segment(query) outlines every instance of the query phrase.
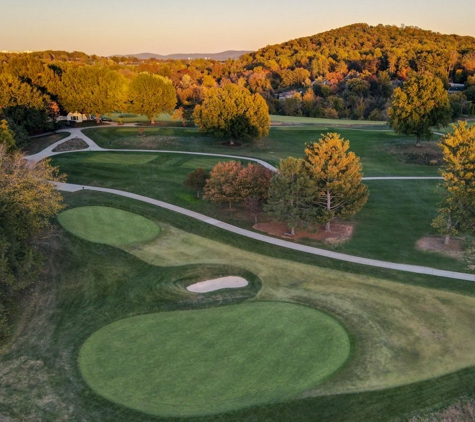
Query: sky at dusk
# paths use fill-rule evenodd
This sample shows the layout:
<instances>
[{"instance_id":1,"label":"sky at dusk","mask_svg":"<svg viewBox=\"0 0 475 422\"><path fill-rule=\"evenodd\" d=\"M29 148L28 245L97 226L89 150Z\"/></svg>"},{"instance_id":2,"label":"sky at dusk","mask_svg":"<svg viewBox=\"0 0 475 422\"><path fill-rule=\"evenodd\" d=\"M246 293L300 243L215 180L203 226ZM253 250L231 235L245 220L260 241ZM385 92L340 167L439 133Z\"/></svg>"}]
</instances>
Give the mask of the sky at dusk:
<instances>
[{"instance_id":1,"label":"sky at dusk","mask_svg":"<svg viewBox=\"0 0 475 422\"><path fill-rule=\"evenodd\" d=\"M113 1L81 0L76 2L48 0L2 0L0 7L0 51L47 50L82 51L89 54L105 55L150 52L160 54L183 53L214 53L226 50L251 50L355 23L381 24L414 26L443 33L475 36L473 0L383 0L336 0L328 1L306 0L183 0L177 1L145 0L117 0Z\"/></svg>"}]
</instances>

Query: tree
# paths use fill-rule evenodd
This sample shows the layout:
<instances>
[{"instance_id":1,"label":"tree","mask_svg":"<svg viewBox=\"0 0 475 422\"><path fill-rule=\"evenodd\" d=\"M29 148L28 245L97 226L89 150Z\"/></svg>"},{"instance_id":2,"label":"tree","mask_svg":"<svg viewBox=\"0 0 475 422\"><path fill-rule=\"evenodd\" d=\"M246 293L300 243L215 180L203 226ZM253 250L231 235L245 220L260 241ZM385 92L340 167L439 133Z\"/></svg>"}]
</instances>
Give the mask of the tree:
<instances>
[{"instance_id":1,"label":"tree","mask_svg":"<svg viewBox=\"0 0 475 422\"><path fill-rule=\"evenodd\" d=\"M471 233L475 233L475 126L468 127L466 122L461 121L456 125L452 125L452 131L443 136L439 144L443 152L443 158L444 164L441 170L443 181L442 186L445 190L445 197L439 206L439 215L432 223L445 237L444 243L448 244L451 237L460 230Z\"/></svg>"},{"instance_id":2,"label":"tree","mask_svg":"<svg viewBox=\"0 0 475 422\"><path fill-rule=\"evenodd\" d=\"M195 123L199 126L200 130L211 132L218 136L225 136L230 138L230 143L233 144L234 139L247 138L259 138L268 134L270 125L270 120L268 112L268 107L263 97L258 94L252 94L245 88L232 84L228 84L221 88L212 88L204 92L204 99L202 105L196 106L194 114Z\"/></svg>"},{"instance_id":3,"label":"tree","mask_svg":"<svg viewBox=\"0 0 475 422\"><path fill-rule=\"evenodd\" d=\"M197 192L196 193L197 198L199 198L201 193L206 185L206 183L210 176L207 171L203 168L196 168L195 170L188 174L184 182L184 188Z\"/></svg>"},{"instance_id":4,"label":"tree","mask_svg":"<svg viewBox=\"0 0 475 422\"><path fill-rule=\"evenodd\" d=\"M232 210L232 203L240 202L243 198L243 196L238 183L237 183L242 166L241 162L230 161L228 162L221 162L215 165L211 171L210 176L206 183L204 190L204 198L217 203L229 202L229 210Z\"/></svg>"},{"instance_id":5,"label":"tree","mask_svg":"<svg viewBox=\"0 0 475 422\"><path fill-rule=\"evenodd\" d=\"M0 121L0 145L3 145L6 151L7 152L11 152L16 149L15 135L13 131L9 128L8 122L4 119Z\"/></svg>"},{"instance_id":6,"label":"tree","mask_svg":"<svg viewBox=\"0 0 475 422\"><path fill-rule=\"evenodd\" d=\"M116 110L123 110L125 107L125 80L119 73L103 66L84 66L82 67L70 67L63 73L59 95L62 105L70 112L79 112L87 114L95 115L97 124L99 124L101 114L112 112Z\"/></svg>"},{"instance_id":7,"label":"tree","mask_svg":"<svg viewBox=\"0 0 475 422\"><path fill-rule=\"evenodd\" d=\"M37 276L41 269L42 259L37 249L33 244L36 239L50 229L50 219L55 216L63 208L61 195L54 187L51 181L61 181L65 179L59 176L56 168L50 166L48 161L44 160L34 164L26 161L21 154L17 153L8 154L4 146L0 144L0 219L1 223L0 228L0 289L5 290L5 285L12 289L19 289L24 287Z\"/></svg>"},{"instance_id":8,"label":"tree","mask_svg":"<svg viewBox=\"0 0 475 422\"><path fill-rule=\"evenodd\" d=\"M358 212L366 202L368 197L367 187L361 183L362 179L361 165L357 156L352 152L348 152L349 142L340 137L338 133L327 133L316 143L306 145L306 166L312 182L318 192L314 202L317 209L317 219L326 224L325 231L331 231L331 221L337 218L342 218L351 216Z\"/></svg>"},{"instance_id":9,"label":"tree","mask_svg":"<svg viewBox=\"0 0 475 422\"><path fill-rule=\"evenodd\" d=\"M259 164L254 164L250 163L245 167L243 167L238 176L238 182L243 198L243 207L254 216L256 225L258 222L258 217L262 209L263 204L267 199L271 180L273 176L273 172Z\"/></svg>"},{"instance_id":10,"label":"tree","mask_svg":"<svg viewBox=\"0 0 475 422\"><path fill-rule=\"evenodd\" d=\"M268 194L268 201L264 208L264 210L279 221L287 223L289 227L291 235L295 235L295 229L299 227L307 227L315 218L315 212L314 201L317 194L315 186L310 180L308 172L304 160L291 157L280 161L277 174L272 178Z\"/></svg>"},{"instance_id":11,"label":"tree","mask_svg":"<svg viewBox=\"0 0 475 422\"><path fill-rule=\"evenodd\" d=\"M137 75L131 82L128 95L131 102L129 109L131 112L144 115L150 120L152 125L154 124L154 117L162 113L172 113L176 105L177 101L176 92L171 80L164 77L143 72Z\"/></svg>"},{"instance_id":12,"label":"tree","mask_svg":"<svg viewBox=\"0 0 475 422\"><path fill-rule=\"evenodd\" d=\"M417 138L416 146L420 146L420 142L423 138L428 139L432 134L431 127L438 127L447 125L450 121L451 117L451 111L448 93L440 79L427 73L422 74L413 74L404 82L403 86L394 90L388 114L389 124L397 133L407 135L415 135Z\"/></svg>"}]
</instances>

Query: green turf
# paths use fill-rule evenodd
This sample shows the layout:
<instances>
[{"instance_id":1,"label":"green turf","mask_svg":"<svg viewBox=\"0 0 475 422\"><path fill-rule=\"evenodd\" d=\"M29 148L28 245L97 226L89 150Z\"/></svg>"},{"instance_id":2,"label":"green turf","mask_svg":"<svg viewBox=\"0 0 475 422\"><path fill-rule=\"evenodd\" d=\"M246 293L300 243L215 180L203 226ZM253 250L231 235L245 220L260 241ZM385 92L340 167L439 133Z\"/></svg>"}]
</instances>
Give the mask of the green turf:
<instances>
[{"instance_id":1,"label":"green turf","mask_svg":"<svg viewBox=\"0 0 475 422\"><path fill-rule=\"evenodd\" d=\"M165 416L193 416L217 413L288 398L318 384L344 364L350 354L350 340L344 329L335 319L312 308L283 303L257 302L211 309L150 314L120 320L95 332L82 347L79 358L80 368L87 383L99 394L115 402L140 411Z\"/></svg>"},{"instance_id":2,"label":"green turf","mask_svg":"<svg viewBox=\"0 0 475 422\"><path fill-rule=\"evenodd\" d=\"M63 227L75 235L86 240L97 243L102 243L112 245L123 245L152 240L159 234L160 230L159 226L155 223L139 215L125 211L108 207L86 206L65 211L58 215L58 220Z\"/></svg>"},{"instance_id":3,"label":"green turf","mask_svg":"<svg viewBox=\"0 0 475 422\"><path fill-rule=\"evenodd\" d=\"M88 163L108 164L131 165L136 165L145 164L155 159L157 157L152 154L140 154L114 153L101 153L89 157L84 160Z\"/></svg>"},{"instance_id":4,"label":"green turf","mask_svg":"<svg viewBox=\"0 0 475 422\"><path fill-rule=\"evenodd\" d=\"M336 132L350 142L350 149L356 153L361 159L365 176L438 176L438 170L435 166L408 164L401 161L391 150L397 148L415 144L415 138L396 135L393 131L382 129L369 129L364 127L354 128L335 126L297 126L292 126L271 128L269 135L255 142L245 141L238 147L231 147L222 144L226 139L217 139L209 135L200 133L196 128L174 128L170 127L154 128L146 128L142 136L138 133L138 128L125 127L121 128L116 127L98 130L84 130L85 134L90 137L103 148L132 149L153 149L216 153L245 156L263 159L274 165L278 164L279 160L288 156L303 157L306 143L317 142L322 135L328 132Z\"/></svg>"},{"instance_id":5,"label":"green turf","mask_svg":"<svg viewBox=\"0 0 475 422\"><path fill-rule=\"evenodd\" d=\"M340 125L363 126L387 126L387 122L383 121L358 120L340 119L317 118L313 117L284 116L279 115L271 115L270 118L272 123L278 122L282 123L295 124L309 124L332 125Z\"/></svg>"}]
</instances>

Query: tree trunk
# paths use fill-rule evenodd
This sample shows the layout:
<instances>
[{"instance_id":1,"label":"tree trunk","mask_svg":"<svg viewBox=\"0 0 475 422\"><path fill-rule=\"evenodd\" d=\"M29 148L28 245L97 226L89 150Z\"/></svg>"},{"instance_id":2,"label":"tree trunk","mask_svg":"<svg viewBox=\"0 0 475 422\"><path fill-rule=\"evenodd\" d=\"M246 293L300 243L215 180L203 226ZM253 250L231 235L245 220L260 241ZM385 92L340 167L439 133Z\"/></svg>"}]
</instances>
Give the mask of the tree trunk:
<instances>
[{"instance_id":1,"label":"tree trunk","mask_svg":"<svg viewBox=\"0 0 475 422\"><path fill-rule=\"evenodd\" d=\"M327 211L330 212L331 208L331 194L329 190L328 189L326 193L327 199ZM326 222L325 229L326 232L331 232L330 220Z\"/></svg>"},{"instance_id":2,"label":"tree trunk","mask_svg":"<svg viewBox=\"0 0 475 422\"><path fill-rule=\"evenodd\" d=\"M448 245L450 240L450 234L452 229L451 214L449 213L447 221L447 231L444 240L444 245Z\"/></svg>"},{"instance_id":3,"label":"tree trunk","mask_svg":"<svg viewBox=\"0 0 475 422\"><path fill-rule=\"evenodd\" d=\"M419 135L418 134L416 141L416 147L420 147L421 145L421 139Z\"/></svg>"},{"instance_id":4,"label":"tree trunk","mask_svg":"<svg viewBox=\"0 0 475 422\"><path fill-rule=\"evenodd\" d=\"M229 211L233 210L232 209L232 203L233 202L229 201Z\"/></svg>"},{"instance_id":5,"label":"tree trunk","mask_svg":"<svg viewBox=\"0 0 475 422\"><path fill-rule=\"evenodd\" d=\"M258 228L259 227L258 222L258 216L256 213L254 216L255 222L255 226L256 224Z\"/></svg>"},{"instance_id":6,"label":"tree trunk","mask_svg":"<svg viewBox=\"0 0 475 422\"><path fill-rule=\"evenodd\" d=\"M230 145L234 145L234 140L232 139L230 139L229 143Z\"/></svg>"},{"instance_id":7,"label":"tree trunk","mask_svg":"<svg viewBox=\"0 0 475 422\"><path fill-rule=\"evenodd\" d=\"M197 199L201 198L200 197L200 191L197 191L196 194Z\"/></svg>"},{"instance_id":8,"label":"tree trunk","mask_svg":"<svg viewBox=\"0 0 475 422\"><path fill-rule=\"evenodd\" d=\"M154 125L155 123L154 117L151 117L150 121L151 125Z\"/></svg>"},{"instance_id":9,"label":"tree trunk","mask_svg":"<svg viewBox=\"0 0 475 422\"><path fill-rule=\"evenodd\" d=\"M96 113L95 115L96 119L96 123L99 124L101 123L100 114Z\"/></svg>"},{"instance_id":10,"label":"tree trunk","mask_svg":"<svg viewBox=\"0 0 475 422\"><path fill-rule=\"evenodd\" d=\"M294 236L295 234L295 228L293 227L291 227L290 230L291 235Z\"/></svg>"}]
</instances>

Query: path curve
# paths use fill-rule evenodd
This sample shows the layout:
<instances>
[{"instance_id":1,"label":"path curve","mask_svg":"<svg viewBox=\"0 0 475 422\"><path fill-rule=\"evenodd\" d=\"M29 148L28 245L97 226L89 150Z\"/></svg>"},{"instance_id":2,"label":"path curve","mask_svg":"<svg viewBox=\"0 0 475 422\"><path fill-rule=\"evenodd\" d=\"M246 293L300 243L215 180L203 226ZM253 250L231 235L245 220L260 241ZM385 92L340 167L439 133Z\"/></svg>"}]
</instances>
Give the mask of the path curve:
<instances>
[{"instance_id":1,"label":"path curve","mask_svg":"<svg viewBox=\"0 0 475 422\"><path fill-rule=\"evenodd\" d=\"M54 183L58 190L70 192L77 192L83 190L88 190L108 193L125 197L143 202L169 210L203 222L230 232L263 242L274 245L319 256L370 266L414 273L423 274L462 280L475 281L475 275L471 274L440 270L428 267L395 263L359 257L340 253L295 243L261 234L237 227L202 214L151 198L129 192L113 189L65 183Z\"/></svg>"},{"instance_id":2,"label":"path curve","mask_svg":"<svg viewBox=\"0 0 475 422\"><path fill-rule=\"evenodd\" d=\"M428 267L383 261L359 257L299 244L275 238L240 228L224 222L214 219L202 214L151 198L119 190L113 189L65 183L54 183L58 190L70 192L76 192L82 190L88 190L108 193L133 199L176 212L233 233L241 235L255 240L290 249L315 255L358 264L407 272L437 276L460 280L475 281L475 274L470 274L436 269ZM274 171L277 169L262 160L246 157L241 157L230 155L176 151L146 150L110 149L101 148L77 128L64 131L71 132L70 136L59 141L37 154L25 157L25 159L36 162L48 157L60 154L84 151L150 152L172 153L223 157L228 158L238 158L257 162ZM87 149L76 151L52 152L56 146L72 138L82 138L88 145ZM437 177L368 177L364 180L404 180L427 179L441 179Z\"/></svg>"}]
</instances>

